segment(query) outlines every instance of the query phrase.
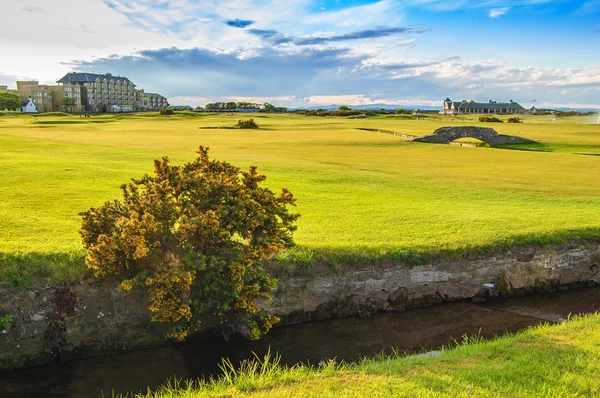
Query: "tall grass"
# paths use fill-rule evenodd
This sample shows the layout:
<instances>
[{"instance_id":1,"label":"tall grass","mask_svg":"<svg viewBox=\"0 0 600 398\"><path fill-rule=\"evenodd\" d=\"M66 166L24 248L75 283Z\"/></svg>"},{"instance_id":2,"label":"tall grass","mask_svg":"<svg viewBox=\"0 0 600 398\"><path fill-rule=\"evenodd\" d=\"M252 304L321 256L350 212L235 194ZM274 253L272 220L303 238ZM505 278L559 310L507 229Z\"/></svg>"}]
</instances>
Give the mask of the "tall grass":
<instances>
[{"instance_id":1,"label":"tall grass","mask_svg":"<svg viewBox=\"0 0 600 398\"><path fill-rule=\"evenodd\" d=\"M291 367L281 366L279 357L269 352L265 357L243 362L237 367L225 360L222 377L199 381L174 381L152 392L139 396L149 398L210 397L276 397L299 396L331 397L402 396L435 397L439 396L456 397L597 396L600 392L598 376L600 369L600 313L587 316L577 316L562 324L544 325L512 335L503 336L487 341L477 337L467 337L453 346L448 346L433 354L408 356L398 353L363 359L354 363L324 362L315 367L300 365Z\"/></svg>"}]
</instances>

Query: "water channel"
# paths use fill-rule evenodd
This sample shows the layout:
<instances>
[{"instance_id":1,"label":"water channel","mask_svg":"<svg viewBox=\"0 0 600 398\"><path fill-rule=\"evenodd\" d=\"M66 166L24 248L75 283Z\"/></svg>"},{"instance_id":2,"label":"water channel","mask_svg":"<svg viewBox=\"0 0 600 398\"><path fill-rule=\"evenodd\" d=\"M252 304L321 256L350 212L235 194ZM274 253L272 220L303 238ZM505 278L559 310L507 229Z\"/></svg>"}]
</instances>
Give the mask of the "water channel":
<instances>
[{"instance_id":1,"label":"water channel","mask_svg":"<svg viewBox=\"0 0 600 398\"><path fill-rule=\"evenodd\" d=\"M196 378L218 374L222 357L229 358L234 364L253 356L253 352L262 357L269 349L280 354L284 364L292 365L300 362L314 364L326 359L350 360L396 349L417 352L435 349L461 339L463 335L490 337L520 330L546 322L558 322L572 314L590 313L600 311L600 286L551 293L478 302L460 302L397 313L382 313L367 319L349 318L286 326L274 329L263 339L257 342L234 340L229 342L216 338L158 348L59 363L54 365L4 373L0 373L0 397L86 397L111 396L113 392L120 393L146 391L148 387L155 388L170 378Z\"/></svg>"}]
</instances>

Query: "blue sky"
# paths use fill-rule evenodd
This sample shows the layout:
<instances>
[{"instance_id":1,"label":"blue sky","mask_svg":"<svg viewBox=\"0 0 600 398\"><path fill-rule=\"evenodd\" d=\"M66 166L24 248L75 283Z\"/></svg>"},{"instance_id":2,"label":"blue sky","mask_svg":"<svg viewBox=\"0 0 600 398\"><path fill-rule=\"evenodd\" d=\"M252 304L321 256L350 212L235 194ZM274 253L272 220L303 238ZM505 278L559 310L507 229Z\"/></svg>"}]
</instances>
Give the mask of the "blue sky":
<instances>
[{"instance_id":1,"label":"blue sky","mask_svg":"<svg viewBox=\"0 0 600 398\"><path fill-rule=\"evenodd\" d=\"M16 0L3 7L4 28L0 33L0 84L14 85L14 79L36 79L50 84L69 71L91 71L126 75L140 87L166 95L173 104L203 105L208 102L229 99L269 102L290 106L385 103L403 105L439 105L446 96L456 99L503 100L513 99L522 103L553 106L600 107L600 0L453 0L230 0L226 2L214 0L85 0Z\"/></svg>"}]
</instances>

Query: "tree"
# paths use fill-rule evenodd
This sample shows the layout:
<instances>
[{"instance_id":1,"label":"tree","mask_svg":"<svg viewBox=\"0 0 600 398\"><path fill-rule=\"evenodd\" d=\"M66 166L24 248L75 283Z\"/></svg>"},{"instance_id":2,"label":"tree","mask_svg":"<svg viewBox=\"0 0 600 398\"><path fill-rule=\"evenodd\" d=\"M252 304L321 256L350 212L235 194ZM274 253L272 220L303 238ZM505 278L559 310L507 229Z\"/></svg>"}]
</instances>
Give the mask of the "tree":
<instances>
[{"instance_id":1,"label":"tree","mask_svg":"<svg viewBox=\"0 0 600 398\"><path fill-rule=\"evenodd\" d=\"M130 290L134 285L149 288L150 309L153 314L153 321L175 323L169 337L182 339L199 324L199 319L214 318L221 323L223 334L239 333L256 340L279 320L263 311L256 304L257 299L268 299L276 284L262 264L281 250L293 246L292 233L295 229L294 223L299 216L289 212L288 207L296 202L292 194L284 188L279 196L259 185L266 179L253 165L247 173L228 163L209 159L208 148L200 146L197 159L181 166L171 164L167 157L155 161L154 176L146 175L122 186L123 199L106 202L102 206L80 213L83 218L80 233L87 253L86 264L96 277L115 275L120 277L122 290Z\"/></svg>"},{"instance_id":2,"label":"tree","mask_svg":"<svg viewBox=\"0 0 600 398\"><path fill-rule=\"evenodd\" d=\"M65 111L68 110L72 113L73 107L75 104L75 99L71 97L64 97L62 101L62 105Z\"/></svg>"},{"instance_id":3,"label":"tree","mask_svg":"<svg viewBox=\"0 0 600 398\"><path fill-rule=\"evenodd\" d=\"M338 110L343 111L350 111L351 109L351 108L345 105L342 105L338 107Z\"/></svg>"},{"instance_id":4,"label":"tree","mask_svg":"<svg viewBox=\"0 0 600 398\"><path fill-rule=\"evenodd\" d=\"M283 113L287 112L287 108L285 107L277 107L269 103L265 103L264 106L264 111L270 113Z\"/></svg>"},{"instance_id":5,"label":"tree","mask_svg":"<svg viewBox=\"0 0 600 398\"><path fill-rule=\"evenodd\" d=\"M15 93L11 92L0 92L0 110L6 110L4 109L12 110L16 110L22 108L23 101L19 95Z\"/></svg>"},{"instance_id":6,"label":"tree","mask_svg":"<svg viewBox=\"0 0 600 398\"><path fill-rule=\"evenodd\" d=\"M405 108L400 108L396 110L396 114L406 114L407 112Z\"/></svg>"}]
</instances>

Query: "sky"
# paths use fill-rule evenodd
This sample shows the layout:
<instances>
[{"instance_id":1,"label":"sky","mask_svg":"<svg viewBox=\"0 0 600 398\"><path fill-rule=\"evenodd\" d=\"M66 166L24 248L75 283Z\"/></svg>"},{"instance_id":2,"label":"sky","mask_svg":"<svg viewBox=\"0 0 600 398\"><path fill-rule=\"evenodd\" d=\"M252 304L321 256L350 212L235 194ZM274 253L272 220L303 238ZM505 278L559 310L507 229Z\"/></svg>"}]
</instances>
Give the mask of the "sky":
<instances>
[{"instance_id":1,"label":"sky","mask_svg":"<svg viewBox=\"0 0 600 398\"><path fill-rule=\"evenodd\" d=\"M140 88L166 96L173 105L204 105L209 102L228 100L266 102L289 107L306 107L335 104L356 106L379 103L400 105L439 106L446 97L456 100L505 101L512 99L526 106L600 107L600 0L451 0L171 0L13 0L2 4L0 39L0 84L14 88L16 79L34 79L50 85L70 71L84 71L126 76Z\"/></svg>"}]
</instances>

